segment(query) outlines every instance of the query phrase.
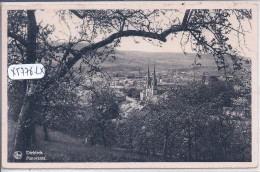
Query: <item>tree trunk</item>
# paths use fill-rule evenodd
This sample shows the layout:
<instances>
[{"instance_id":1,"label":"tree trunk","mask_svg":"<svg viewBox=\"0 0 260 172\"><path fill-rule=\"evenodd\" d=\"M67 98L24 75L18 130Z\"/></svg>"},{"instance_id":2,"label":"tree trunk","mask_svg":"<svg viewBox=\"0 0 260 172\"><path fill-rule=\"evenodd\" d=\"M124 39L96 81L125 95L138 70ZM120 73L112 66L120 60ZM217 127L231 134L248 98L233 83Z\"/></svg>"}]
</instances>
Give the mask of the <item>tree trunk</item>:
<instances>
[{"instance_id":1,"label":"tree trunk","mask_svg":"<svg viewBox=\"0 0 260 172\"><path fill-rule=\"evenodd\" d=\"M165 158L166 160L166 156L168 147L167 148L168 144L169 132L168 126L169 128L169 125L167 121L165 124L165 134L164 132L165 136L163 147L163 156L162 154L164 160Z\"/></svg>"},{"instance_id":2,"label":"tree trunk","mask_svg":"<svg viewBox=\"0 0 260 172\"><path fill-rule=\"evenodd\" d=\"M192 161L191 148L192 143L191 132L190 125L188 128L188 161Z\"/></svg>"},{"instance_id":3,"label":"tree trunk","mask_svg":"<svg viewBox=\"0 0 260 172\"><path fill-rule=\"evenodd\" d=\"M227 161L227 140L224 138L223 142L224 146L224 161Z\"/></svg>"},{"instance_id":4,"label":"tree trunk","mask_svg":"<svg viewBox=\"0 0 260 172\"><path fill-rule=\"evenodd\" d=\"M32 138L34 127L34 118L33 111L35 104L34 95L26 94L26 95L23 101L23 105L21 111L19 115L18 122L18 129L15 144L15 151L20 151L22 154L22 158L20 159L15 159L15 161L25 161L25 153L28 149L30 146L32 142Z\"/></svg>"},{"instance_id":5,"label":"tree trunk","mask_svg":"<svg viewBox=\"0 0 260 172\"><path fill-rule=\"evenodd\" d=\"M197 129L195 126L195 139L194 137L195 145L195 156L197 162L198 160L198 152L197 139Z\"/></svg>"},{"instance_id":6,"label":"tree trunk","mask_svg":"<svg viewBox=\"0 0 260 172\"><path fill-rule=\"evenodd\" d=\"M163 159L166 159L166 157L168 146L168 140L169 136L167 132L165 135L165 136L163 148Z\"/></svg>"},{"instance_id":7,"label":"tree trunk","mask_svg":"<svg viewBox=\"0 0 260 172\"><path fill-rule=\"evenodd\" d=\"M224 146L224 161L228 160L227 159L227 149L225 144Z\"/></svg>"},{"instance_id":8,"label":"tree trunk","mask_svg":"<svg viewBox=\"0 0 260 172\"><path fill-rule=\"evenodd\" d=\"M43 126L44 139L45 141L49 141L49 137L47 127L45 123Z\"/></svg>"},{"instance_id":9,"label":"tree trunk","mask_svg":"<svg viewBox=\"0 0 260 172\"><path fill-rule=\"evenodd\" d=\"M104 133L104 131L102 131L101 135L102 133L102 138L104 147L108 146L107 145L106 140Z\"/></svg>"},{"instance_id":10,"label":"tree trunk","mask_svg":"<svg viewBox=\"0 0 260 172\"><path fill-rule=\"evenodd\" d=\"M105 122L103 122L100 124L101 126L100 125L101 129L101 134L103 142L104 147L108 146L107 145L106 139L105 136Z\"/></svg>"},{"instance_id":11,"label":"tree trunk","mask_svg":"<svg viewBox=\"0 0 260 172\"><path fill-rule=\"evenodd\" d=\"M35 97L35 87L34 82L36 82L32 80L28 80L26 81L27 85L27 88L25 96L23 101L23 105L20 112L18 120L18 129L15 144L15 151L19 151L23 154L22 155L21 159L16 157L14 160L19 162L21 161L25 161L25 157L26 157L25 153L28 148L30 147L31 143L35 141L35 137L32 136L36 133L34 133L34 116L33 111L35 104L36 100ZM35 16L35 10L27 10L28 25L27 30L26 52L26 63L29 64L35 63L37 59L36 52L36 38L39 30L38 29Z\"/></svg>"},{"instance_id":12,"label":"tree trunk","mask_svg":"<svg viewBox=\"0 0 260 172\"><path fill-rule=\"evenodd\" d=\"M130 144L129 142L130 146L130 149L133 150L133 138L132 131L129 135L129 140Z\"/></svg>"},{"instance_id":13,"label":"tree trunk","mask_svg":"<svg viewBox=\"0 0 260 172\"><path fill-rule=\"evenodd\" d=\"M214 139L213 152L213 159L212 157L213 161L216 161L216 139Z\"/></svg>"},{"instance_id":14,"label":"tree trunk","mask_svg":"<svg viewBox=\"0 0 260 172\"><path fill-rule=\"evenodd\" d=\"M36 136L36 131L34 123L33 122L31 129L31 144L36 144L37 139Z\"/></svg>"},{"instance_id":15,"label":"tree trunk","mask_svg":"<svg viewBox=\"0 0 260 172\"><path fill-rule=\"evenodd\" d=\"M39 30L37 26L35 15L35 10L27 10L28 26L27 36L28 42L27 40L26 51L27 55L26 62L28 64L35 63L36 59L37 61L36 50L36 38L39 31Z\"/></svg>"}]
</instances>

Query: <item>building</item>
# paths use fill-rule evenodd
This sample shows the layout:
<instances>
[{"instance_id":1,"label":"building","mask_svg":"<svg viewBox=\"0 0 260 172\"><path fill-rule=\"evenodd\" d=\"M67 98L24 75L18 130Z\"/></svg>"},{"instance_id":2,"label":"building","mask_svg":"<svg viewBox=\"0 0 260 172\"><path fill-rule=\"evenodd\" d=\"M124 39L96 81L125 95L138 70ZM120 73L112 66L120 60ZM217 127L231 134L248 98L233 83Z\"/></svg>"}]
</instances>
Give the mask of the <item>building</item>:
<instances>
[{"instance_id":1,"label":"building","mask_svg":"<svg viewBox=\"0 0 260 172\"><path fill-rule=\"evenodd\" d=\"M148 69L147 76L146 85L144 90L140 92L140 100L143 101L147 100L154 97L154 96L158 94L158 89L156 74L155 67L155 63L154 65L154 69L153 74L154 75L150 76L149 66L148 64Z\"/></svg>"},{"instance_id":2,"label":"building","mask_svg":"<svg viewBox=\"0 0 260 172\"><path fill-rule=\"evenodd\" d=\"M219 75L209 74L203 73L202 79L202 83L206 85L209 85L207 84L219 81L231 81L233 80L233 76L231 75Z\"/></svg>"}]
</instances>

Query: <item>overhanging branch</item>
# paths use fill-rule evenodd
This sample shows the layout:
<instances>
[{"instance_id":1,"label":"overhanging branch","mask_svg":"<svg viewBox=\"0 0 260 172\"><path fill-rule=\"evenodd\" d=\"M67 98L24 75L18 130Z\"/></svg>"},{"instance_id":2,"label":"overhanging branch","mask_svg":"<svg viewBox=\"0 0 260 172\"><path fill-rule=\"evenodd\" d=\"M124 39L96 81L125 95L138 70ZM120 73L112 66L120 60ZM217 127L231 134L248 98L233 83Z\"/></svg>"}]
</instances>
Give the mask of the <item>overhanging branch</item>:
<instances>
[{"instance_id":1,"label":"overhanging branch","mask_svg":"<svg viewBox=\"0 0 260 172\"><path fill-rule=\"evenodd\" d=\"M170 33L182 31L184 30L182 26L178 25L175 25L160 34L150 32L133 30L121 31L118 32L113 34L107 38L99 42L83 48L80 51L80 53L85 53L88 51L96 49L104 46L111 43L116 39L124 37L135 36L145 37L159 40L165 42L166 42L166 38Z\"/></svg>"},{"instance_id":2,"label":"overhanging branch","mask_svg":"<svg viewBox=\"0 0 260 172\"><path fill-rule=\"evenodd\" d=\"M85 18L87 16L82 15L76 10L70 10L71 12L81 19Z\"/></svg>"},{"instance_id":3,"label":"overhanging branch","mask_svg":"<svg viewBox=\"0 0 260 172\"><path fill-rule=\"evenodd\" d=\"M175 25L160 34L150 32L133 30L121 31L118 32L113 34L107 38L101 41L91 45L87 46L83 48L78 52L76 54L76 52L72 50L71 53L74 57L75 58L73 58L67 62L66 66L68 66L68 68L72 67L81 57L81 55L86 53L89 51L97 49L102 47L111 43L115 40L119 38L133 36L138 36L150 38L159 40L165 42L166 42L166 37L170 34L176 32L183 31L187 30L180 25Z\"/></svg>"},{"instance_id":4,"label":"overhanging branch","mask_svg":"<svg viewBox=\"0 0 260 172\"><path fill-rule=\"evenodd\" d=\"M183 21L181 25L174 25L172 26L168 29L159 34L160 33L155 33L151 32L136 30L127 30L125 31L121 30L111 35L105 39L96 43L87 46L81 49L80 51L76 51L72 49L68 49L69 53L73 55L73 58L72 58L65 63L64 67L60 70L59 77L63 77L67 72L77 61L81 59L83 54L85 54L90 51L100 48L111 43L115 40L123 37L136 36L150 38L158 40L164 42L166 42L166 38L169 34L187 30L187 27L188 17L190 13L190 10L186 10ZM69 10L78 17L82 19L85 17L77 12L76 10Z\"/></svg>"}]
</instances>

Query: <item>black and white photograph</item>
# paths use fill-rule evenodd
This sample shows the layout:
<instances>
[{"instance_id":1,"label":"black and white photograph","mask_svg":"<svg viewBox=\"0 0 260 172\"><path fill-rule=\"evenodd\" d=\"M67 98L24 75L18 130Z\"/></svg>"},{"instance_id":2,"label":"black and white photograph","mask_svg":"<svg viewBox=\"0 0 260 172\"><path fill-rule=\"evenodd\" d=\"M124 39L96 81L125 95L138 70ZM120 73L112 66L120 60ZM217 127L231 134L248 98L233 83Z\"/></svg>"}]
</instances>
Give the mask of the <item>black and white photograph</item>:
<instances>
[{"instance_id":1,"label":"black and white photograph","mask_svg":"<svg viewBox=\"0 0 260 172\"><path fill-rule=\"evenodd\" d=\"M224 2L209 6L206 2L189 4L168 2L133 2L95 3L87 3L66 5L61 3L29 4L3 4L2 11L2 76L2 102L5 106L2 110L2 143L3 147L2 164L10 168L22 167L39 168L38 164L51 164L53 168L66 164L74 168L101 168L103 163L107 163L104 168L114 164L134 169L137 162L139 168L150 168L147 162L154 164L154 168L169 168L174 167L189 168L189 162L194 165L213 164L218 168L222 166L229 167L256 166L258 161L257 142L258 128L257 51L257 5L243 2L237 4ZM179 166L174 164L185 163Z\"/></svg>"}]
</instances>

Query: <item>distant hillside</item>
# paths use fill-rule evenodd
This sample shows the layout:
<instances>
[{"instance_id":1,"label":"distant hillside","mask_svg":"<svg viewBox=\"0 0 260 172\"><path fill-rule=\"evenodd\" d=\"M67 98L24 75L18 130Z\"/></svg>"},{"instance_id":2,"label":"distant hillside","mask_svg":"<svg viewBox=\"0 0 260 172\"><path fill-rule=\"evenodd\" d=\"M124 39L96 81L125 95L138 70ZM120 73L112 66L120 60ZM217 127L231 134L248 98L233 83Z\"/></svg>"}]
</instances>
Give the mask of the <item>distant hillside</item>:
<instances>
[{"instance_id":1,"label":"distant hillside","mask_svg":"<svg viewBox=\"0 0 260 172\"><path fill-rule=\"evenodd\" d=\"M194 61L196 54L189 54L185 55L182 53L168 53L156 52L156 53L133 51L116 51L116 58L113 62L107 61L102 64L102 67L108 71L113 72L120 72L127 73L131 72L136 71L146 72L147 70L148 63L149 63L151 68L152 68L155 63L157 72L168 70L178 69L181 70L192 70L192 65ZM197 63L201 63L201 68L209 68L213 70L217 70L217 69L216 65L212 56L208 55L204 55L201 59L197 59Z\"/></svg>"},{"instance_id":2,"label":"distant hillside","mask_svg":"<svg viewBox=\"0 0 260 172\"><path fill-rule=\"evenodd\" d=\"M176 53L148 52L128 51L117 51L116 53L117 61L116 63L120 64L120 62L127 62L127 64L135 65L140 66L138 65L145 66L145 68L147 68L148 62L148 60L151 66L155 62L156 65L158 69L164 69L165 67L174 68L178 68L187 67L194 63L194 61L196 54L192 53L185 55L182 53ZM196 61L202 64L202 66L215 66L215 63L213 57L209 55L204 55L200 61L199 59Z\"/></svg>"},{"instance_id":3,"label":"distant hillside","mask_svg":"<svg viewBox=\"0 0 260 172\"><path fill-rule=\"evenodd\" d=\"M116 50L116 55L115 53L116 58L113 62L108 60L101 65L103 69L109 73L122 73L126 74L132 72L138 72L139 70L143 73L147 71L147 66L149 61L151 70L153 69L153 65L155 62L157 72L168 70L173 70L177 69L180 71L191 71L193 70L200 74L204 72L209 73L216 73L220 74L223 72L218 72L216 64L212 55L210 54L202 55L201 59L197 59L197 63L201 63L201 66L195 67L191 66L193 65L196 54L194 53L190 53L185 55L182 53L158 52L151 52L129 51L120 51ZM79 63L75 64L79 66ZM231 64L233 62L228 62Z\"/></svg>"}]
</instances>

